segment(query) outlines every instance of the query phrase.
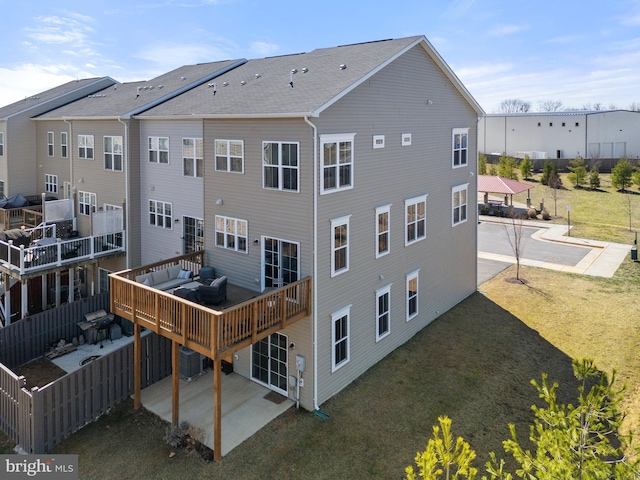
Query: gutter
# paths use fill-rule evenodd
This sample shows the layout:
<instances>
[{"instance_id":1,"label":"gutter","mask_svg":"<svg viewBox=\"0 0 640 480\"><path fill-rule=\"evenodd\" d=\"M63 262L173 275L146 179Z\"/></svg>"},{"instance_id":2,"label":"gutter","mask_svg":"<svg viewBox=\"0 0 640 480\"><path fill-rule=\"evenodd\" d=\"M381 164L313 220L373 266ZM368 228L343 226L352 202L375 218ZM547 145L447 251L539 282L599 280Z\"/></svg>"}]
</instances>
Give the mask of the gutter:
<instances>
[{"instance_id":1,"label":"gutter","mask_svg":"<svg viewBox=\"0 0 640 480\"><path fill-rule=\"evenodd\" d=\"M313 180L314 184L313 191L313 249L312 253L313 265L312 307L313 311L312 317L313 321L313 339L312 343L313 347L313 407L315 411L319 411L318 400L318 330L317 298L318 258L317 248L318 228L318 207L317 203L318 197L318 173L319 167L318 162L317 127L309 121L308 116L304 115L304 120L313 130Z\"/></svg>"},{"instance_id":2,"label":"gutter","mask_svg":"<svg viewBox=\"0 0 640 480\"><path fill-rule=\"evenodd\" d=\"M141 119L166 120L182 120L186 119L193 120L194 118L203 119L245 119L278 118L301 118L305 119L309 117L319 117L315 112L293 112L291 113L255 113L233 114L189 114L167 115L148 115L136 116Z\"/></svg>"}]
</instances>

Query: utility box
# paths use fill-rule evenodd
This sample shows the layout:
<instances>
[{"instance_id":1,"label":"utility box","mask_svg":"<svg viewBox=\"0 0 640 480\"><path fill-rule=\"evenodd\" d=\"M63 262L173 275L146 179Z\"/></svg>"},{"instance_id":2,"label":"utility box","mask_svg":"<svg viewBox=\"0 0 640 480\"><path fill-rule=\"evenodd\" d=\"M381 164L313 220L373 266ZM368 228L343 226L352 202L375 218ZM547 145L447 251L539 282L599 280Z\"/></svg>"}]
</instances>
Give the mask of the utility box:
<instances>
[{"instance_id":1,"label":"utility box","mask_svg":"<svg viewBox=\"0 0 640 480\"><path fill-rule=\"evenodd\" d=\"M637 261L638 260L638 256L637 247L635 246L634 245L631 249L631 258L633 261Z\"/></svg>"}]
</instances>

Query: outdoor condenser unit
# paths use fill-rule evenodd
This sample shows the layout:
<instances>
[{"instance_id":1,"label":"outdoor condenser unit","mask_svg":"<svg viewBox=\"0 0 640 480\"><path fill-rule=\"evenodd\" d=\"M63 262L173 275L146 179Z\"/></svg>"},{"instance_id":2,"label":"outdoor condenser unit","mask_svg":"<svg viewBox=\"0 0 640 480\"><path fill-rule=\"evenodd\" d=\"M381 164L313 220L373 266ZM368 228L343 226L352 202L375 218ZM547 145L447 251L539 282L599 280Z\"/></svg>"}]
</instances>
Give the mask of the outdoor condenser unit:
<instances>
[{"instance_id":1,"label":"outdoor condenser unit","mask_svg":"<svg viewBox=\"0 0 640 480\"><path fill-rule=\"evenodd\" d=\"M180 346L180 376L188 381L190 381L202 374L203 362L200 354L197 352L187 347Z\"/></svg>"}]
</instances>

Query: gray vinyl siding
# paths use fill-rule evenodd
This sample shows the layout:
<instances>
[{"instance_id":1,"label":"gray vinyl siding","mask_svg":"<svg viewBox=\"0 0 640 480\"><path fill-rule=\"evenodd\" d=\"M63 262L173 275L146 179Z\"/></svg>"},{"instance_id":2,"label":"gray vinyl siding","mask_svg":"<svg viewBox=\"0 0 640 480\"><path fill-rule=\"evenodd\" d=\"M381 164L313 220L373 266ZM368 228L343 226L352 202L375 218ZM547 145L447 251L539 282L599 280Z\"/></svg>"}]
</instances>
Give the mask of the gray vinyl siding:
<instances>
[{"instance_id":1,"label":"gray vinyl siding","mask_svg":"<svg viewBox=\"0 0 640 480\"><path fill-rule=\"evenodd\" d=\"M205 213L205 242L207 253L207 263L214 266L221 275L227 275L231 282L258 291L261 284L261 260L262 236L272 237L288 241L300 243L300 278L312 275L311 259L312 251L312 151L313 139L312 130L302 119L288 120L251 120L225 121L205 120ZM276 191L263 189L262 162L262 141L299 142L300 192ZM248 221L248 254L240 253L215 246L215 215L240 219ZM214 139L244 140L244 174L215 171ZM217 199L223 199L223 205L216 204ZM259 239L259 244L254 244L255 239Z\"/></svg>"},{"instance_id":2,"label":"gray vinyl siding","mask_svg":"<svg viewBox=\"0 0 640 480\"><path fill-rule=\"evenodd\" d=\"M128 169L125 169L129 179L128 186L128 207L125 218L125 224L127 239L127 264L125 268L130 268L141 265L141 253L144 249L141 240L141 224L139 214L141 207L141 160L142 156L140 142L140 121L133 119L128 121L128 141L125 141L125 157L128 162Z\"/></svg>"},{"instance_id":3,"label":"gray vinyl siding","mask_svg":"<svg viewBox=\"0 0 640 480\"><path fill-rule=\"evenodd\" d=\"M140 222L142 245L153 245L153 248L143 248L141 254L141 264L151 263L183 253L183 215L198 218L204 218L203 188L203 178L183 177L182 154L182 138L203 138L202 120L186 121L164 121L142 120L140 130ZM158 227L150 224L149 217L149 200L168 202L172 204L172 213L174 221L172 229ZM148 139L150 137L169 137L169 164L152 163L148 161Z\"/></svg>"},{"instance_id":4,"label":"gray vinyl siding","mask_svg":"<svg viewBox=\"0 0 640 480\"><path fill-rule=\"evenodd\" d=\"M0 158L0 180L4 181L5 194L7 194L8 183L8 155L7 132L7 121L0 121L0 130L4 135L4 154Z\"/></svg>"},{"instance_id":5,"label":"gray vinyl siding","mask_svg":"<svg viewBox=\"0 0 640 480\"><path fill-rule=\"evenodd\" d=\"M476 290L475 176L476 166L476 125L477 115L419 46L395 61L313 120L320 133L356 133L354 151L354 189L319 196L317 297L315 301L318 317L318 400L320 404L340 390L434 319ZM350 361L331 374L331 313L351 303L350 334ZM330 270L331 219L350 214L350 248L349 271L332 278ZM427 193L426 240L404 247L404 200ZM376 344L375 290L391 283L391 334ZM391 253L379 259L375 259L375 207L390 204ZM469 182L468 221L455 227L451 225L451 191L452 187ZM419 315L409 322L405 322L405 276L419 267ZM452 169L452 132L453 128L469 128L468 167ZM385 135L385 149L372 149L372 135ZM401 147L401 133L412 133L412 146Z\"/></svg>"},{"instance_id":6,"label":"gray vinyl siding","mask_svg":"<svg viewBox=\"0 0 640 480\"><path fill-rule=\"evenodd\" d=\"M47 121L45 122L35 122L37 127L36 142L37 158L36 173L36 191L40 193L45 192L45 174L58 175L58 198L64 198L63 185L65 181L70 181L70 149L69 145L71 141L69 133L69 125L62 121ZM62 132L68 132L67 151L67 158L62 157L60 134ZM53 132L54 136L54 156L48 156L48 132Z\"/></svg>"},{"instance_id":7,"label":"gray vinyl siding","mask_svg":"<svg viewBox=\"0 0 640 480\"><path fill-rule=\"evenodd\" d=\"M34 142L36 131L35 124L26 116L21 115L11 118L7 125L7 132L5 136L5 150L7 165L7 177L5 185L5 195L9 196L20 193L26 196L38 194L34 180L37 175L36 170L36 146Z\"/></svg>"},{"instance_id":8,"label":"gray vinyl siding","mask_svg":"<svg viewBox=\"0 0 640 480\"><path fill-rule=\"evenodd\" d=\"M116 120L97 120L95 121L73 121L73 133L71 138L73 161L73 186L77 187L78 192L82 191L96 194L97 198L96 205L98 209L105 204L121 205L126 197L126 181L124 163L125 159L123 159L123 171L112 171L104 169L104 136L122 136L125 142L125 126ZM78 157L78 135L94 135L94 158L91 160ZM84 235L90 235L90 216L78 214L77 218L79 231Z\"/></svg>"}]
</instances>

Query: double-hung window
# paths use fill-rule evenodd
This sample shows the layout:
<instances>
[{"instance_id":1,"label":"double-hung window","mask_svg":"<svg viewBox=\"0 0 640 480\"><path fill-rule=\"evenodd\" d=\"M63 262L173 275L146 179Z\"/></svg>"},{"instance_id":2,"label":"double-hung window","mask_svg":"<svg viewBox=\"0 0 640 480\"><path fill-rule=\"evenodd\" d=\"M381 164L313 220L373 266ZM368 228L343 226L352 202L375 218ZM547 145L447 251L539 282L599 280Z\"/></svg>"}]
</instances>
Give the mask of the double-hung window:
<instances>
[{"instance_id":1,"label":"double-hung window","mask_svg":"<svg viewBox=\"0 0 640 480\"><path fill-rule=\"evenodd\" d=\"M66 132L61 132L60 137L61 157L63 158L67 158L68 156L68 133Z\"/></svg>"},{"instance_id":2,"label":"double-hung window","mask_svg":"<svg viewBox=\"0 0 640 480\"><path fill-rule=\"evenodd\" d=\"M332 328L332 372L334 372L350 361L350 342L349 338L350 332L350 314L351 304L331 314Z\"/></svg>"},{"instance_id":3,"label":"double-hung window","mask_svg":"<svg viewBox=\"0 0 640 480\"><path fill-rule=\"evenodd\" d=\"M47 153L49 157L53 157L54 155L54 132L47 132Z\"/></svg>"},{"instance_id":4,"label":"double-hung window","mask_svg":"<svg viewBox=\"0 0 640 480\"><path fill-rule=\"evenodd\" d=\"M467 221L467 209L468 187L469 183L457 186L452 189L452 226L454 226Z\"/></svg>"},{"instance_id":5,"label":"double-hung window","mask_svg":"<svg viewBox=\"0 0 640 480\"><path fill-rule=\"evenodd\" d=\"M183 138L183 176L194 177L203 177L203 142L201 138Z\"/></svg>"},{"instance_id":6,"label":"double-hung window","mask_svg":"<svg viewBox=\"0 0 640 480\"><path fill-rule=\"evenodd\" d=\"M390 203L389 205L381 206L376 208L376 259L389 253L390 249L390 223L389 225L390 217Z\"/></svg>"},{"instance_id":7,"label":"double-hung window","mask_svg":"<svg viewBox=\"0 0 640 480\"><path fill-rule=\"evenodd\" d=\"M263 142L263 187L266 189L272 189L298 192L299 176L298 143L274 142Z\"/></svg>"},{"instance_id":8,"label":"double-hung window","mask_svg":"<svg viewBox=\"0 0 640 480\"><path fill-rule=\"evenodd\" d=\"M221 216L215 216L215 242L216 246L244 253L247 253L248 221L244 220Z\"/></svg>"},{"instance_id":9,"label":"double-hung window","mask_svg":"<svg viewBox=\"0 0 640 480\"><path fill-rule=\"evenodd\" d=\"M105 170L118 171L123 171L123 136L104 136L104 166Z\"/></svg>"},{"instance_id":10,"label":"double-hung window","mask_svg":"<svg viewBox=\"0 0 640 480\"><path fill-rule=\"evenodd\" d=\"M93 160L94 156L94 135L78 135L78 158L84 159L88 159Z\"/></svg>"},{"instance_id":11,"label":"double-hung window","mask_svg":"<svg viewBox=\"0 0 640 480\"><path fill-rule=\"evenodd\" d=\"M405 247L416 242L422 240L426 237L426 202L427 194L405 200Z\"/></svg>"},{"instance_id":12,"label":"double-hung window","mask_svg":"<svg viewBox=\"0 0 640 480\"><path fill-rule=\"evenodd\" d=\"M202 219L187 216L183 216L183 228L184 250L185 255L199 250L204 250L204 220Z\"/></svg>"},{"instance_id":13,"label":"double-hung window","mask_svg":"<svg viewBox=\"0 0 640 480\"><path fill-rule=\"evenodd\" d=\"M320 150L322 171L321 190L322 194L353 188L353 170L354 148L354 140L355 134L342 134L338 135L320 135L321 146Z\"/></svg>"},{"instance_id":14,"label":"double-hung window","mask_svg":"<svg viewBox=\"0 0 640 480\"><path fill-rule=\"evenodd\" d=\"M332 277L345 272L349 270L349 223L350 215L349 215L331 220L331 275Z\"/></svg>"},{"instance_id":15,"label":"double-hung window","mask_svg":"<svg viewBox=\"0 0 640 480\"><path fill-rule=\"evenodd\" d=\"M244 169L244 144L242 140L217 140L215 142L215 171L238 173L243 173Z\"/></svg>"},{"instance_id":16,"label":"double-hung window","mask_svg":"<svg viewBox=\"0 0 640 480\"><path fill-rule=\"evenodd\" d=\"M50 193L58 193L58 177L57 175L49 174L45 174L45 192Z\"/></svg>"},{"instance_id":17,"label":"double-hung window","mask_svg":"<svg viewBox=\"0 0 640 480\"><path fill-rule=\"evenodd\" d=\"M418 289L419 270L414 271L406 276L406 322L418 315Z\"/></svg>"},{"instance_id":18,"label":"double-hung window","mask_svg":"<svg viewBox=\"0 0 640 480\"><path fill-rule=\"evenodd\" d=\"M0 132L0 156L4 156L4 132Z\"/></svg>"},{"instance_id":19,"label":"double-hung window","mask_svg":"<svg viewBox=\"0 0 640 480\"><path fill-rule=\"evenodd\" d=\"M169 162L169 137L148 137L148 160L153 163L168 164Z\"/></svg>"},{"instance_id":20,"label":"double-hung window","mask_svg":"<svg viewBox=\"0 0 640 480\"><path fill-rule=\"evenodd\" d=\"M466 166L468 161L468 128L453 128L452 163L452 167L454 168Z\"/></svg>"},{"instance_id":21,"label":"double-hung window","mask_svg":"<svg viewBox=\"0 0 640 480\"><path fill-rule=\"evenodd\" d=\"M97 202L97 195L94 193L79 191L78 194L78 201L80 214L85 215L91 215L96 210Z\"/></svg>"},{"instance_id":22,"label":"double-hung window","mask_svg":"<svg viewBox=\"0 0 640 480\"><path fill-rule=\"evenodd\" d=\"M149 219L150 225L168 229L172 229L173 220L172 217L172 204L173 203L153 200L149 200Z\"/></svg>"},{"instance_id":23,"label":"double-hung window","mask_svg":"<svg viewBox=\"0 0 640 480\"><path fill-rule=\"evenodd\" d=\"M379 341L390 333L390 291L391 285L384 286L376 291L376 341Z\"/></svg>"}]
</instances>

